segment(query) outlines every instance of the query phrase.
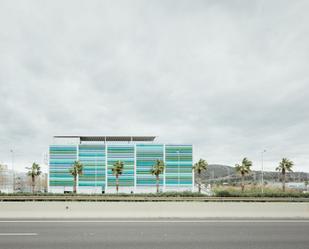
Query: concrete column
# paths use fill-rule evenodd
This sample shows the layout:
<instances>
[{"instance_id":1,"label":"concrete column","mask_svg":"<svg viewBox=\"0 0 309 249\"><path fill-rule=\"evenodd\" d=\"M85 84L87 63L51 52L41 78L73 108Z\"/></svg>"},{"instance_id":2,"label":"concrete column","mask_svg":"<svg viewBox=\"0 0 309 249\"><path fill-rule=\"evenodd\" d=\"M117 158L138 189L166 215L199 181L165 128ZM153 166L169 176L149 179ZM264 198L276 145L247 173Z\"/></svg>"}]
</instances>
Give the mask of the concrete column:
<instances>
[{"instance_id":1,"label":"concrete column","mask_svg":"<svg viewBox=\"0 0 309 249\"><path fill-rule=\"evenodd\" d=\"M134 193L136 192L137 182L136 166L137 161L136 158L137 154L136 149L136 144L134 144Z\"/></svg>"},{"instance_id":2,"label":"concrete column","mask_svg":"<svg viewBox=\"0 0 309 249\"><path fill-rule=\"evenodd\" d=\"M108 163L107 157L107 153L108 149L107 151L107 145L105 140L105 193L107 193L108 185L108 167L107 163Z\"/></svg>"}]
</instances>

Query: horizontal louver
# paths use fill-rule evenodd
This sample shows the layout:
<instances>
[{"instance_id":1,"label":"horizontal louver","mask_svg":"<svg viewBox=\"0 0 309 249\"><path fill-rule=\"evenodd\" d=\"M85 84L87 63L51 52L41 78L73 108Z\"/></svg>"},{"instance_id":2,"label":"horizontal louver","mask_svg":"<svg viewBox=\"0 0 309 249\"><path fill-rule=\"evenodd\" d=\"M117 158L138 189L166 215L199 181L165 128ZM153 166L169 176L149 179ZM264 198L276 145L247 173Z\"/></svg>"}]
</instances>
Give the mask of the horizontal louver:
<instances>
[{"instance_id":1,"label":"horizontal louver","mask_svg":"<svg viewBox=\"0 0 309 249\"><path fill-rule=\"evenodd\" d=\"M140 144L136 145L136 178L137 186L155 186L156 184L156 177L151 174L151 170L157 159L158 160L163 160L163 145L153 145ZM164 184L163 183L163 174L161 174L160 177L160 185Z\"/></svg>"}]
</instances>

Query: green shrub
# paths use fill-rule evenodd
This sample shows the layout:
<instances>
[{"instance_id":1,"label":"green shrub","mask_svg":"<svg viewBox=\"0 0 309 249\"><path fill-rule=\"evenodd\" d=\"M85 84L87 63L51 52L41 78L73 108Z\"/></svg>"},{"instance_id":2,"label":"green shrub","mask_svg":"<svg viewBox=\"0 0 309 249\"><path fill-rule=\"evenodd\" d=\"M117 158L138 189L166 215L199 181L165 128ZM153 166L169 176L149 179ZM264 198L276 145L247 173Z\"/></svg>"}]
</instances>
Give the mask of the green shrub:
<instances>
[{"instance_id":1,"label":"green shrub","mask_svg":"<svg viewBox=\"0 0 309 249\"><path fill-rule=\"evenodd\" d=\"M216 192L216 196L219 197L231 197L231 193L230 192L226 190L224 190Z\"/></svg>"},{"instance_id":2,"label":"green shrub","mask_svg":"<svg viewBox=\"0 0 309 249\"><path fill-rule=\"evenodd\" d=\"M283 192L271 191L267 191L263 193L255 191L246 191L244 192L232 190L233 191L227 190L217 190L219 191L215 191L215 196L220 197L257 197L284 198L309 198L309 193L293 192Z\"/></svg>"}]
</instances>

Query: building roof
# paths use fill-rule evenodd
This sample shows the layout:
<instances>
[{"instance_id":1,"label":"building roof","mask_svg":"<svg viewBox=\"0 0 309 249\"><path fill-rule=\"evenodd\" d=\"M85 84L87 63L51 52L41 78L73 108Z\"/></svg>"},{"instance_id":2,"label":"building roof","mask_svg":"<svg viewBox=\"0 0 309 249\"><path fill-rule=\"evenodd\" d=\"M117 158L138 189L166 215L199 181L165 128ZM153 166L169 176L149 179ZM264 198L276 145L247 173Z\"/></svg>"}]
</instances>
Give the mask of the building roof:
<instances>
[{"instance_id":1,"label":"building roof","mask_svg":"<svg viewBox=\"0 0 309 249\"><path fill-rule=\"evenodd\" d=\"M112 141L123 142L152 142L157 137L155 136L71 136L67 135L69 136L54 136L54 138L79 138L81 142L86 141L104 141L108 142Z\"/></svg>"}]
</instances>

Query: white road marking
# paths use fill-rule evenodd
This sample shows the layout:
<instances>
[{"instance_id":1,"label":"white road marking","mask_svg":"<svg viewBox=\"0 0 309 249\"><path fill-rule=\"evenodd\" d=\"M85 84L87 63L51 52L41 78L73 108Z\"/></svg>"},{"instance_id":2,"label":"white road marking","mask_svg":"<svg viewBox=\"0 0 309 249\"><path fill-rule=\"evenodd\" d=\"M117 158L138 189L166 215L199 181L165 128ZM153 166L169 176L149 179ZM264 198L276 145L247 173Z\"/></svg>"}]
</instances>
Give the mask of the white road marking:
<instances>
[{"instance_id":1,"label":"white road marking","mask_svg":"<svg viewBox=\"0 0 309 249\"><path fill-rule=\"evenodd\" d=\"M35 236L39 234L36 233L0 233L0 236Z\"/></svg>"},{"instance_id":2,"label":"white road marking","mask_svg":"<svg viewBox=\"0 0 309 249\"><path fill-rule=\"evenodd\" d=\"M293 219L295 220L290 219L286 220L280 219L273 219L275 220L269 219L239 219L231 220L227 219L227 220L222 219L216 220L171 220L168 219L164 220L0 220L0 223L309 223L309 219Z\"/></svg>"}]
</instances>

